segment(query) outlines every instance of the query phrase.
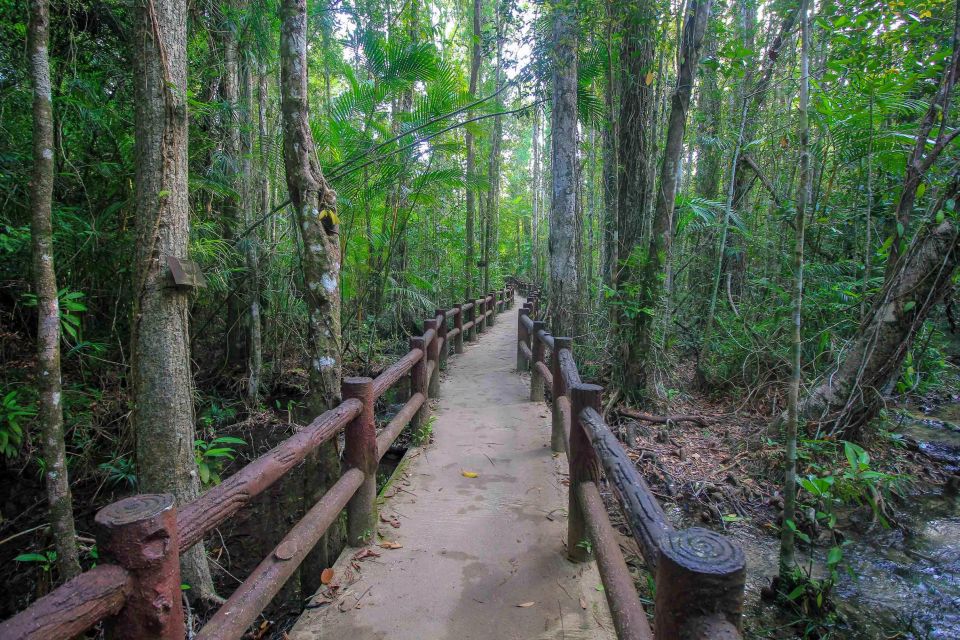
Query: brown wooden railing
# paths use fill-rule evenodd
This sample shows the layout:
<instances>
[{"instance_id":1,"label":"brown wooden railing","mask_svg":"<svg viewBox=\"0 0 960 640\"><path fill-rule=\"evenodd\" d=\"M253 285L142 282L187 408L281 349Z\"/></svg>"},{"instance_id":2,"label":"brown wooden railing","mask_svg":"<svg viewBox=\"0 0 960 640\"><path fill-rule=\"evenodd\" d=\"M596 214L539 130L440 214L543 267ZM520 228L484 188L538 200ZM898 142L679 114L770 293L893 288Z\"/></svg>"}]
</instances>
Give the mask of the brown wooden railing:
<instances>
[{"instance_id":1,"label":"brown wooden railing","mask_svg":"<svg viewBox=\"0 0 960 640\"><path fill-rule=\"evenodd\" d=\"M551 446L554 452L566 452L569 468L569 493L567 555L575 562L586 561L592 546L619 639L666 640L739 639L745 579L745 557L739 546L724 536L701 527L675 531L649 487L601 415L602 387L581 381L570 338L552 336L540 319L540 294L534 286L519 285L528 297L518 316L517 369L530 371L530 400L543 402L546 388L551 390L552 420ZM600 493L601 473L612 491L644 559L655 578L655 606L652 632L616 538Z\"/></svg>"},{"instance_id":2,"label":"brown wooden railing","mask_svg":"<svg viewBox=\"0 0 960 640\"><path fill-rule=\"evenodd\" d=\"M104 507L96 515L98 549L104 563L69 581L0 625L0 640L54 640L74 638L104 620L111 637L135 640L142 638L184 640L185 618L182 606L179 554L189 549L305 459L316 448L345 430L344 471L338 481L327 491L225 602L195 637L199 640L239 639L281 589L344 508L347 513L348 544L363 544L376 528L376 472L379 461L407 424L419 429L428 420L429 399L439 393L439 375L452 341L455 353L462 353L464 340L473 341L495 322L498 311L513 304L512 286L438 312L424 322L424 334L410 338L409 352L375 378L346 378L342 385L342 403L314 419L309 425L193 501L176 509L171 495L139 494ZM375 400L408 374L410 379L410 398L378 435L375 428L374 409Z\"/></svg>"}]
</instances>

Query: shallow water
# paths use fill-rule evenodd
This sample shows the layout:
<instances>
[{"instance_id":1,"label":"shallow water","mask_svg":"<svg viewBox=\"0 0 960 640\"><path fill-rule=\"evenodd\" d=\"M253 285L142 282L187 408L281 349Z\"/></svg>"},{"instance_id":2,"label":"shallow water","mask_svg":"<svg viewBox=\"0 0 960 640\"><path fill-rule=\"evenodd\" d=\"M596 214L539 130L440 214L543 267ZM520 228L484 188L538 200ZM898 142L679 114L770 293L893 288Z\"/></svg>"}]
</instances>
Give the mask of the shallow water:
<instances>
[{"instance_id":1,"label":"shallow water","mask_svg":"<svg viewBox=\"0 0 960 640\"><path fill-rule=\"evenodd\" d=\"M850 533L844 551L844 564L851 571L841 573L835 591L838 607L850 626L837 630L837 637L861 639L906 638L921 640L955 640L960 638L960 498L936 493L914 495L896 509L897 521L904 525L903 530L885 530L877 526L862 533ZM758 600L759 591L777 571L778 541L774 536L755 536L740 527L730 532L742 542L748 561L748 625L755 637L778 637L775 611ZM896 431L918 440L922 449L937 456L955 470L960 468L960 429L953 422L960 418L960 403L942 411L905 420ZM814 576L823 577L825 551L817 549L811 562Z\"/></svg>"}]
</instances>

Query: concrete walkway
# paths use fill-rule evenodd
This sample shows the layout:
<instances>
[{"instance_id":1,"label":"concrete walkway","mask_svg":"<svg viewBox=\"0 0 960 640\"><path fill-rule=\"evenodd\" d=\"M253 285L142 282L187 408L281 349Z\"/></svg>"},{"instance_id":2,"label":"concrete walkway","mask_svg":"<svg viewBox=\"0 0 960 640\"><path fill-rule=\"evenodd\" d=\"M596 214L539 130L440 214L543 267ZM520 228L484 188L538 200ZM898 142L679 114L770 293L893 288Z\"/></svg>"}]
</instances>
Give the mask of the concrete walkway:
<instances>
[{"instance_id":1,"label":"concrete walkway","mask_svg":"<svg viewBox=\"0 0 960 640\"><path fill-rule=\"evenodd\" d=\"M451 357L435 407L434 443L424 449L412 449L385 492L377 540L397 542L402 548L371 547L380 557L364 556L364 550L347 549L334 568L332 586L321 590L290 632L291 640L392 640L607 639L615 636L595 564L574 565L565 559L567 490L565 480L566 460L551 455L549 410L544 404L528 402L529 379L514 372L517 313L517 303L460 356Z\"/></svg>"}]
</instances>

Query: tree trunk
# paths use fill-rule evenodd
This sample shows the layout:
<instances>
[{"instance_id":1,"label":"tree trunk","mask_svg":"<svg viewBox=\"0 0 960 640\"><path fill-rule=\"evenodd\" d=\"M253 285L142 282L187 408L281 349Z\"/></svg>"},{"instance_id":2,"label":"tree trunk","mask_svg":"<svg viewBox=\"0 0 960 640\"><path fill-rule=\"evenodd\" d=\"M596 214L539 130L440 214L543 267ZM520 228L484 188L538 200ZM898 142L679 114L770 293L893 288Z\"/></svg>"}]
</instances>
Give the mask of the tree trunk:
<instances>
[{"instance_id":1,"label":"tree trunk","mask_svg":"<svg viewBox=\"0 0 960 640\"><path fill-rule=\"evenodd\" d=\"M541 108L538 104L534 106L532 143L533 167L531 234L531 272L530 277L531 281L537 281L540 271L539 230L540 226L540 218L542 214L542 196L541 191L542 169L540 140L541 134Z\"/></svg>"},{"instance_id":2,"label":"tree trunk","mask_svg":"<svg viewBox=\"0 0 960 640\"><path fill-rule=\"evenodd\" d=\"M800 407L800 417L808 423L807 432L846 438L858 438L860 429L876 416L884 405L883 392L896 378L917 333L933 308L952 287L952 278L960 261L960 239L956 223L950 219L923 229L907 251L900 258L896 270L888 277L882 290L847 350L843 362L812 391ZM955 181L951 190L956 196L957 186Z\"/></svg>"},{"instance_id":3,"label":"tree trunk","mask_svg":"<svg viewBox=\"0 0 960 640\"><path fill-rule=\"evenodd\" d=\"M284 0L281 4L281 106L284 137L283 148L286 179L298 229L305 296L308 310L308 348L310 360L310 388L308 406L313 415L319 415L340 402L341 361L340 344L340 293L339 284L341 260L336 212L336 196L322 175L309 125L306 0ZM309 460L305 480L305 508L310 508L339 477L339 459L336 440L324 444ZM320 569L332 564L342 547L344 534L342 522L336 522L304 563L302 578L306 593L319 586Z\"/></svg>"},{"instance_id":4,"label":"tree trunk","mask_svg":"<svg viewBox=\"0 0 960 640\"><path fill-rule=\"evenodd\" d=\"M489 187L487 200L486 237L484 265L484 294L492 289L490 274L491 267L498 262L499 256L499 217L501 144L503 132L502 116L496 115L493 119L490 156L489 161ZM496 57L494 77L495 81L495 91L499 92L502 88L502 60L504 40L502 22L498 4L495 10L496 36ZM498 99L496 106L497 112L502 111L502 105Z\"/></svg>"},{"instance_id":5,"label":"tree trunk","mask_svg":"<svg viewBox=\"0 0 960 640\"><path fill-rule=\"evenodd\" d=\"M472 300L475 294L474 281L474 271L476 267L475 244L475 226L476 208L473 182L475 181L476 165L474 137L469 128L465 128L466 159L466 226L465 230L466 240L465 275L467 298ZM481 61L481 27L482 11L481 0L473 0L473 25L469 89L471 100L475 96L478 80ZM467 120L473 117L472 111L468 111Z\"/></svg>"},{"instance_id":6,"label":"tree trunk","mask_svg":"<svg viewBox=\"0 0 960 640\"><path fill-rule=\"evenodd\" d=\"M676 89L672 97L664 154L648 250L641 277L638 300L641 310L635 320L636 342L628 345L627 353L632 360L631 367L642 367L647 378L651 373L648 363L652 362L653 339L656 311L659 307L664 287L663 273L671 248L674 227L673 216L678 176L678 166L682 156L687 115L704 36L711 9L711 0L690 0L684 28L681 54L682 62L679 70ZM635 392L637 387L626 388L627 393ZM644 383L644 388L649 388L649 381L636 380Z\"/></svg>"},{"instance_id":7,"label":"tree trunk","mask_svg":"<svg viewBox=\"0 0 960 640\"><path fill-rule=\"evenodd\" d=\"M799 409L800 417L808 423L808 431L848 438L858 438L860 429L878 414L883 405L883 393L898 377L900 369L917 333L934 307L951 288L953 275L960 261L957 222L949 218L941 221L925 221L911 242L896 252L891 251L885 273L884 285L861 324L838 368L810 393ZM941 125L932 145L928 142L936 122L947 122L951 96L960 72L960 0L955 8L951 58L945 68L937 91L919 125L914 149L907 160L903 188L894 212L897 223L906 229L920 185L938 158L960 131L955 128L950 133ZM960 173L953 169L948 183L932 210L937 216L947 201L955 199L960 189Z\"/></svg>"},{"instance_id":8,"label":"tree trunk","mask_svg":"<svg viewBox=\"0 0 960 640\"><path fill-rule=\"evenodd\" d=\"M797 471L798 402L802 375L801 362L802 346L801 323L803 293L804 245L805 214L812 201L812 178L809 142L810 132L808 111L809 105L810 63L809 3L803 0L800 10L801 47L801 71L798 113L798 125L800 141L800 178L795 210L795 240L793 269L794 273L791 327L791 358L792 370L788 389L787 414L785 433L785 470L783 523L779 559L779 576L782 584L789 585L788 577L794 569L794 529L787 525L788 521L795 524Z\"/></svg>"},{"instance_id":9,"label":"tree trunk","mask_svg":"<svg viewBox=\"0 0 960 640\"><path fill-rule=\"evenodd\" d=\"M247 378L247 402L254 407L259 401L262 382L262 334L260 304L259 230L254 228L244 240L244 251L247 274L245 281L248 312L246 332ZM258 209L264 209L264 185L255 185L253 161L254 153L254 62L248 59L243 66L244 128L242 143L241 168L243 191L244 228L249 228L254 224ZM266 125L258 116L256 127L261 130L261 145L266 137L265 132ZM260 169L265 173L266 165ZM265 191L268 195L269 182ZM261 165L263 160L261 148ZM259 194L259 208L257 202Z\"/></svg>"},{"instance_id":10,"label":"tree trunk","mask_svg":"<svg viewBox=\"0 0 960 640\"><path fill-rule=\"evenodd\" d=\"M30 70L34 92L33 107L33 150L34 168L30 186L34 282L38 310L37 350L38 422L41 430L42 452L46 465L45 479L50 519L60 579L66 581L80 573L80 568L64 439L60 353L60 315L53 246L52 209L52 194L55 171L54 162L54 131L49 59L49 0L31 0L29 30Z\"/></svg>"},{"instance_id":11,"label":"tree trunk","mask_svg":"<svg viewBox=\"0 0 960 640\"><path fill-rule=\"evenodd\" d=\"M235 24L228 20L223 24L224 36L224 56L223 97L226 108L226 117L222 120L224 145L223 152L223 170L233 191L222 199L221 234L228 245L234 244L246 205L243 201L244 188L241 167L241 119L240 96L240 46ZM246 341L244 334L244 320L243 305L238 285L238 279L231 268L229 275L226 310L226 335L227 361L233 365L241 365L245 359ZM233 0L231 10L243 11L242 0Z\"/></svg>"},{"instance_id":12,"label":"tree trunk","mask_svg":"<svg viewBox=\"0 0 960 640\"><path fill-rule=\"evenodd\" d=\"M644 363L637 360L635 351L642 322L635 300L638 274L646 256L635 253L647 224L646 213L654 196L652 167L655 162L655 141L653 124L655 105L655 47L659 8L653 0L630 2L619 0L619 15L623 29L622 46L621 99L617 127L619 132L617 155L620 163L617 198L617 225L619 271L615 283L618 290L616 324L618 351L615 356L614 375L617 385L623 390L631 394L645 387Z\"/></svg>"},{"instance_id":13,"label":"tree trunk","mask_svg":"<svg viewBox=\"0 0 960 640\"><path fill-rule=\"evenodd\" d=\"M617 97L620 85L616 81L615 62L618 58L614 51L615 43L613 32L614 28L610 0L605 3L606 38L608 71L605 96L606 117L602 133L602 172L604 203L602 277L604 285L611 288L616 286L619 241L618 228L618 153L617 147L618 129Z\"/></svg>"},{"instance_id":14,"label":"tree trunk","mask_svg":"<svg viewBox=\"0 0 960 640\"><path fill-rule=\"evenodd\" d=\"M550 276L550 293L553 312L553 334L560 336L576 336L578 280L576 257L576 244L578 240L576 230L577 96L577 41L578 29L576 7L570 0L565 0L553 6L553 66L553 103L551 132L552 140L552 195L549 232Z\"/></svg>"},{"instance_id":15,"label":"tree trunk","mask_svg":"<svg viewBox=\"0 0 960 640\"><path fill-rule=\"evenodd\" d=\"M136 26L132 51L135 69L136 256L131 361L133 410L132 419L136 441L139 490L146 493L172 493L179 505L198 497L200 487L194 452L193 380L190 365L188 318L189 288L172 286L166 259L187 260L189 235L186 79L186 3L181 1L153 2L142 0L136 4ZM207 599L215 594L202 544L181 555L182 580L191 586L190 595Z\"/></svg>"}]
</instances>

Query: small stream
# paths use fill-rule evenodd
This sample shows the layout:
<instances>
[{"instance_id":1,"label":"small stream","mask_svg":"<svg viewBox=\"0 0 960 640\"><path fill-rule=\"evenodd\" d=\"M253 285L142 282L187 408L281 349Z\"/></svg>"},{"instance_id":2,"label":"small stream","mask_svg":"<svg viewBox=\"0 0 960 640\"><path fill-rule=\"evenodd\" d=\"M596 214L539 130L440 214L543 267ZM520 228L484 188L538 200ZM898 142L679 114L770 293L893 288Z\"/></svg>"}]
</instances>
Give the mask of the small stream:
<instances>
[{"instance_id":1,"label":"small stream","mask_svg":"<svg viewBox=\"0 0 960 640\"><path fill-rule=\"evenodd\" d=\"M943 492L914 494L896 508L898 521L903 525L902 529L867 528L864 532L846 532L850 543L844 549L844 563L851 571L842 570L834 592L838 607L849 625L836 631L832 637L857 639L906 638L921 640L955 640L960 638L960 497ZM771 536L757 536L739 527L730 532L741 541L748 559L748 637L765 638L791 637L783 625L789 622L759 598L759 592L777 571L778 540ZM896 431L915 441L925 453L943 462L947 470L960 471L960 404L952 404L936 412L908 416ZM817 548L812 559L813 575L823 577L825 550Z\"/></svg>"}]
</instances>

